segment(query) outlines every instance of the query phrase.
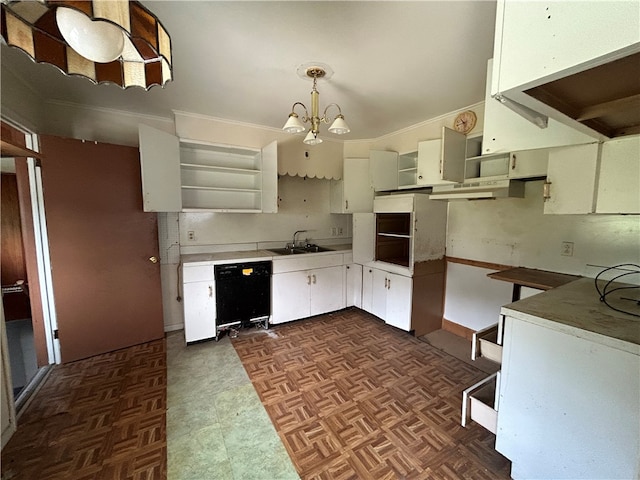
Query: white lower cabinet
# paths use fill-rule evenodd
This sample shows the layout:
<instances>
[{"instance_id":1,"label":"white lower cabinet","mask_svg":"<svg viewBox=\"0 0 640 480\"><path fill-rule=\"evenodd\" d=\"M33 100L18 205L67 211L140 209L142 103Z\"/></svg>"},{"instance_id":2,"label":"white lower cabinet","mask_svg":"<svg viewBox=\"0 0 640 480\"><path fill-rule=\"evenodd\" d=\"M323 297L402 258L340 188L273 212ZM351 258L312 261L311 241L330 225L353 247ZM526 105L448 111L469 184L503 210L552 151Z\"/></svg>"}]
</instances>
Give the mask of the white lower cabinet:
<instances>
[{"instance_id":1,"label":"white lower cabinet","mask_svg":"<svg viewBox=\"0 0 640 480\"><path fill-rule=\"evenodd\" d=\"M183 266L183 295L185 342L191 342L216 337L216 308L214 266Z\"/></svg>"},{"instance_id":2,"label":"white lower cabinet","mask_svg":"<svg viewBox=\"0 0 640 480\"><path fill-rule=\"evenodd\" d=\"M392 326L408 331L412 330L411 321L412 293L412 278L371 267L365 267L363 272L362 293L362 308L370 313L379 317Z\"/></svg>"},{"instance_id":3,"label":"white lower cabinet","mask_svg":"<svg viewBox=\"0 0 640 480\"><path fill-rule=\"evenodd\" d=\"M343 265L323 268L279 273L272 275L272 323L276 324L338 310L345 308L344 270Z\"/></svg>"}]
</instances>

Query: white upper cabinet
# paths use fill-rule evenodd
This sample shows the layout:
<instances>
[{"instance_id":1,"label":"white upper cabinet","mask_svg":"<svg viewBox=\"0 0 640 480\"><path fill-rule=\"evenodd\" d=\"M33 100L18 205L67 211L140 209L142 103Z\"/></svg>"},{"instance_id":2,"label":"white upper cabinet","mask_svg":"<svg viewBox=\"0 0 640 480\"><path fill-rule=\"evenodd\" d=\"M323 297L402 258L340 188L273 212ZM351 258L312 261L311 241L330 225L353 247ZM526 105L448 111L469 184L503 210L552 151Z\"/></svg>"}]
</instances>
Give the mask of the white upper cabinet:
<instances>
[{"instance_id":1,"label":"white upper cabinet","mask_svg":"<svg viewBox=\"0 0 640 480\"><path fill-rule=\"evenodd\" d=\"M550 149L546 190L548 194L544 207L544 213L559 214L587 214L591 213L614 214L640 214L640 144L640 135L585 145Z\"/></svg>"},{"instance_id":2,"label":"white upper cabinet","mask_svg":"<svg viewBox=\"0 0 640 480\"><path fill-rule=\"evenodd\" d=\"M596 213L615 213L640 214L640 136L634 136L611 140L602 144L601 160L600 165L596 206Z\"/></svg>"},{"instance_id":3,"label":"white upper cabinet","mask_svg":"<svg viewBox=\"0 0 640 480\"><path fill-rule=\"evenodd\" d=\"M378 151L372 150L370 153L370 178L375 191L390 191L398 189L398 153L390 151Z\"/></svg>"},{"instance_id":4,"label":"white upper cabinet","mask_svg":"<svg viewBox=\"0 0 640 480\"><path fill-rule=\"evenodd\" d=\"M549 119L547 128L541 128L509 108L491 96L492 60L488 60L482 145L482 155L501 153L505 153L522 150L537 149L560 146L589 143L594 141L593 137L561 123L554 119Z\"/></svg>"},{"instance_id":5,"label":"white upper cabinet","mask_svg":"<svg viewBox=\"0 0 640 480\"><path fill-rule=\"evenodd\" d=\"M508 99L570 126L597 139L608 138L639 133L637 129L640 112L633 100L640 92L638 81L638 61L640 57L640 18L638 0L600 1L579 0L573 1L546 1L498 0L496 11L496 29L494 43L494 60L491 96L501 95Z\"/></svg>"},{"instance_id":6,"label":"white upper cabinet","mask_svg":"<svg viewBox=\"0 0 640 480\"><path fill-rule=\"evenodd\" d=\"M177 211L260 212L277 212L277 144L273 142L262 150L189 140L181 140L170 134L140 125L140 143L144 206L145 211Z\"/></svg>"},{"instance_id":7,"label":"white upper cabinet","mask_svg":"<svg viewBox=\"0 0 640 480\"><path fill-rule=\"evenodd\" d=\"M374 192L370 181L369 158L344 158L342 180L331 180L331 213L351 213L372 212Z\"/></svg>"},{"instance_id":8,"label":"white upper cabinet","mask_svg":"<svg viewBox=\"0 0 640 480\"><path fill-rule=\"evenodd\" d=\"M544 214L582 214L593 213L595 206L595 194L597 168L601 146L598 142L590 144L553 149L549 154L549 159L546 189L549 195L545 198L544 209Z\"/></svg>"},{"instance_id":9,"label":"white upper cabinet","mask_svg":"<svg viewBox=\"0 0 640 480\"><path fill-rule=\"evenodd\" d=\"M441 138L418 143L417 173L416 184L422 186L428 186L455 183L460 183L464 181L464 175L466 151L466 136L449 128L443 127Z\"/></svg>"}]
</instances>

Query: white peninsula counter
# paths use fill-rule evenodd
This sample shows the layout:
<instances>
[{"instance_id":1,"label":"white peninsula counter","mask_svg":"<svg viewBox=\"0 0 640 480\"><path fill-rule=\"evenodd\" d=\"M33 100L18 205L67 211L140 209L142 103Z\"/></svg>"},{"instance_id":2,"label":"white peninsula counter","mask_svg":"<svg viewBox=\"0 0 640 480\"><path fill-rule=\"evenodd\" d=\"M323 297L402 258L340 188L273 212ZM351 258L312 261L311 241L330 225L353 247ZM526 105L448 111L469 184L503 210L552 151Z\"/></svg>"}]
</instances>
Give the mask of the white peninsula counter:
<instances>
[{"instance_id":1,"label":"white peninsula counter","mask_svg":"<svg viewBox=\"0 0 640 480\"><path fill-rule=\"evenodd\" d=\"M512 461L512 479L557 479L561 478L586 479L635 479L639 477L640 453L640 318L613 310L600 301L593 279L584 278L502 307L501 313L505 316L501 380L499 389L496 449ZM638 298L638 290L619 290L610 301L617 308L640 314L637 303L619 297Z\"/></svg>"}]
</instances>

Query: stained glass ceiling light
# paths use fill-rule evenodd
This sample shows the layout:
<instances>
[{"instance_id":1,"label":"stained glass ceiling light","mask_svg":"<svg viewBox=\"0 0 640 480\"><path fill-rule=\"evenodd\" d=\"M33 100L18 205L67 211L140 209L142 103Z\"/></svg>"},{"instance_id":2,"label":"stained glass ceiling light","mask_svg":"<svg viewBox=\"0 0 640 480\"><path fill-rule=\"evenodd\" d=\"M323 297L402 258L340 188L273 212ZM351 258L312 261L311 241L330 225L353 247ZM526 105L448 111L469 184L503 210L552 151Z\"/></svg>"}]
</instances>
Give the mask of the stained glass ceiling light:
<instances>
[{"instance_id":1,"label":"stained glass ceiling light","mask_svg":"<svg viewBox=\"0 0 640 480\"><path fill-rule=\"evenodd\" d=\"M138 86L147 90L155 85L163 85L172 79L171 39L158 19L137 1L117 0L2 0L0 31L6 44L21 49L37 63L47 63L55 66L67 75L75 75L87 78L95 83L113 83L123 88Z\"/></svg>"}]
</instances>

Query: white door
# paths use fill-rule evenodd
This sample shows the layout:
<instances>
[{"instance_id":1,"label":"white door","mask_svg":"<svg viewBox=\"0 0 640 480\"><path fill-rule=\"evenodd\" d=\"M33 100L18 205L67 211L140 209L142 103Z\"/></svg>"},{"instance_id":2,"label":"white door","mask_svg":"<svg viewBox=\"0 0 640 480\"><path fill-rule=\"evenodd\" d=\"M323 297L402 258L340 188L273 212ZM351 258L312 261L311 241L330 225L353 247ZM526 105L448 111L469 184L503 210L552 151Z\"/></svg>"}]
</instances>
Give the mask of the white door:
<instances>
[{"instance_id":1,"label":"white door","mask_svg":"<svg viewBox=\"0 0 640 480\"><path fill-rule=\"evenodd\" d=\"M388 324L406 331L411 331L412 289L412 278L400 275L387 273L386 321Z\"/></svg>"},{"instance_id":2,"label":"white door","mask_svg":"<svg viewBox=\"0 0 640 480\"><path fill-rule=\"evenodd\" d=\"M373 272L371 313L386 321L387 311L387 296L388 274L387 272L373 268Z\"/></svg>"},{"instance_id":3,"label":"white door","mask_svg":"<svg viewBox=\"0 0 640 480\"><path fill-rule=\"evenodd\" d=\"M373 313L373 268L367 267L363 267L362 272L362 303L361 308L369 313Z\"/></svg>"},{"instance_id":4,"label":"white door","mask_svg":"<svg viewBox=\"0 0 640 480\"><path fill-rule=\"evenodd\" d=\"M442 182L459 183L464 181L466 148L466 135L445 127L443 127L442 136L441 171Z\"/></svg>"},{"instance_id":5,"label":"white door","mask_svg":"<svg viewBox=\"0 0 640 480\"><path fill-rule=\"evenodd\" d=\"M509 168L508 177L514 179L534 177L538 176L543 177L547 175L549 153L549 149L538 149L534 150L530 150L514 152L510 154L509 163Z\"/></svg>"},{"instance_id":6,"label":"white door","mask_svg":"<svg viewBox=\"0 0 640 480\"><path fill-rule=\"evenodd\" d=\"M636 136L620 138L605 142L602 146L601 162L598 180L598 188L596 213L611 213L640 214L640 136Z\"/></svg>"},{"instance_id":7,"label":"white door","mask_svg":"<svg viewBox=\"0 0 640 480\"><path fill-rule=\"evenodd\" d=\"M353 306L360 308L362 308L362 288L363 284L362 279L362 272L363 270L362 265L356 264L345 265L346 275L345 274L346 285L346 307Z\"/></svg>"},{"instance_id":8,"label":"white door","mask_svg":"<svg viewBox=\"0 0 640 480\"><path fill-rule=\"evenodd\" d=\"M178 138L172 135L145 125L139 125L139 142L144 212L181 212L182 204L180 160L180 151Z\"/></svg>"},{"instance_id":9,"label":"white door","mask_svg":"<svg viewBox=\"0 0 640 480\"><path fill-rule=\"evenodd\" d=\"M354 262L364 265L374 260L375 242L375 217L373 213L354 213L352 220L352 246Z\"/></svg>"},{"instance_id":10,"label":"white door","mask_svg":"<svg viewBox=\"0 0 640 480\"><path fill-rule=\"evenodd\" d=\"M600 150L601 146L597 143L581 145L552 149L549 153L547 180L549 182L550 196L544 203L544 214L583 214L592 213L595 209L595 193Z\"/></svg>"},{"instance_id":11,"label":"white door","mask_svg":"<svg viewBox=\"0 0 640 480\"><path fill-rule=\"evenodd\" d=\"M310 277L311 286L310 291L310 315L317 315L342 309L346 307L345 295L343 266L336 266L325 268L312 270L307 272Z\"/></svg>"},{"instance_id":12,"label":"white door","mask_svg":"<svg viewBox=\"0 0 640 480\"><path fill-rule=\"evenodd\" d=\"M373 201L374 193L371 184L369 165L370 162L368 158L345 158L343 170L343 191L344 213L369 212L373 212Z\"/></svg>"},{"instance_id":13,"label":"white door","mask_svg":"<svg viewBox=\"0 0 640 480\"><path fill-rule=\"evenodd\" d=\"M384 191L397 190L398 186L398 153L389 151L376 151L372 150L370 153L370 164L371 182L375 191Z\"/></svg>"},{"instance_id":14,"label":"white door","mask_svg":"<svg viewBox=\"0 0 640 480\"><path fill-rule=\"evenodd\" d=\"M186 342L190 342L216 337L216 313L215 290L214 280L209 281L186 283L183 286L183 293L185 336Z\"/></svg>"},{"instance_id":15,"label":"white door","mask_svg":"<svg viewBox=\"0 0 640 480\"><path fill-rule=\"evenodd\" d=\"M277 142L274 141L262 149L261 153L262 163L262 202L261 209L263 213L277 213L278 209L277 196Z\"/></svg>"},{"instance_id":16,"label":"white door","mask_svg":"<svg viewBox=\"0 0 640 480\"><path fill-rule=\"evenodd\" d=\"M279 273L272 276L272 323L275 324L281 323L310 316L310 290L311 278L309 273L304 271L297 271L295 272Z\"/></svg>"}]
</instances>

